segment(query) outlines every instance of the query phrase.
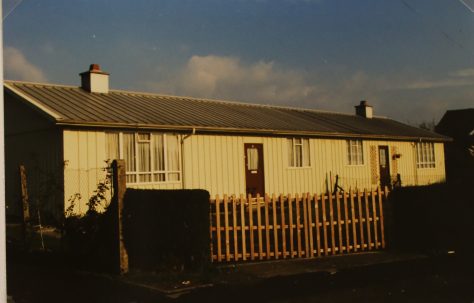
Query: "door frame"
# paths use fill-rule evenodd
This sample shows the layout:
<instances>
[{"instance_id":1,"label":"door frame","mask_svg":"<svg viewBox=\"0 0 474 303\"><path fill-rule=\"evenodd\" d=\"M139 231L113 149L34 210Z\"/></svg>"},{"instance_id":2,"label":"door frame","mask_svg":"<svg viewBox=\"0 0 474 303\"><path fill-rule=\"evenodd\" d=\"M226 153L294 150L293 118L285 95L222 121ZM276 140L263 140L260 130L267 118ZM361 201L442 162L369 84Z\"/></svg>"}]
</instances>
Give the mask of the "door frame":
<instances>
[{"instance_id":1,"label":"door frame","mask_svg":"<svg viewBox=\"0 0 474 303\"><path fill-rule=\"evenodd\" d=\"M244 143L244 167L245 183L245 187L246 195L251 194L254 196L259 192L260 196L265 196L265 175L264 160L263 143ZM249 175L247 167L247 148L256 146L258 153L258 165L257 169L259 172L259 184L256 188L256 192L249 191L248 183Z\"/></svg>"},{"instance_id":2,"label":"door frame","mask_svg":"<svg viewBox=\"0 0 474 303\"><path fill-rule=\"evenodd\" d=\"M378 157L378 171L380 179L379 181L381 189L385 186L391 187L391 174L390 155L389 146L387 145L378 145L377 153ZM388 175L384 176L386 174L382 174L382 169L380 161L380 156L381 150L385 150L386 161L386 165L387 167L385 169L387 174Z\"/></svg>"}]
</instances>

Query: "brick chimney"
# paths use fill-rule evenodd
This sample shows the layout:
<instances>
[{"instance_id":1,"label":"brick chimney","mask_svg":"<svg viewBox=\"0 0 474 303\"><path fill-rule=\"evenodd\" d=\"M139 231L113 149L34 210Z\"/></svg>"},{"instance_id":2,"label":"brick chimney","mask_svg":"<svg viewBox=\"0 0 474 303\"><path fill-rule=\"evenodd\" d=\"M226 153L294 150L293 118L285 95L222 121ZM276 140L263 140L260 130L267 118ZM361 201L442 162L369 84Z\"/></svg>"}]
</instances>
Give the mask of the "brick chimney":
<instances>
[{"instance_id":1,"label":"brick chimney","mask_svg":"<svg viewBox=\"0 0 474 303\"><path fill-rule=\"evenodd\" d=\"M80 73L81 79L81 88L89 92L94 93L108 93L109 89L109 74L101 70L99 64L91 64L88 71Z\"/></svg>"},{"instance_id":2,"label":"brick chimney","mask_svg":"<svg viewBox=\"0 0 474 303\"><path fill-rule=\"evenodd\" d=\"M366 118L371 119L373 116L373 107L370 105L369 105L367 101L364 100L359 102L361 103L357 106L355 106L356 110L356 115Z\"/></svg>"}]
</instances>

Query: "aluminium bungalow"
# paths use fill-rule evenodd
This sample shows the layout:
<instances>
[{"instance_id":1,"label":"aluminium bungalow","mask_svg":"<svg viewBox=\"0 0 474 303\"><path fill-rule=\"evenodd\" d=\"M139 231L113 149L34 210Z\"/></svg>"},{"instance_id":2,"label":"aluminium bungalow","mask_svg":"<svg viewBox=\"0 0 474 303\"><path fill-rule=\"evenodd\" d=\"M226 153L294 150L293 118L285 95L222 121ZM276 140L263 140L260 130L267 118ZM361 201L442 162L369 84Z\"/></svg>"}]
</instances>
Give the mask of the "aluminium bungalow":
<instances>
[{"instance_id":1,"label":"aluminium bungalow","mask_svg":"<svg viewBox=\"0 0 474 303\"><path fill-rule=\"evenodd\" d=\"M8 213L19 212L20 201L18 165L24 164L27 170L30 195L41 208L59 218L74 200L74 212L83 213L87 210L86 203L105 175L106 160L120 158L126 161L127 187L162 189L207 189L211 195L323 192L336 188L346 190L389 186L396 182L406 185L421 185L445 181L444 144L450 138L386 118L374 116L372 107L364 101L357 105L355 115L304 109L121 91L109 89L109 76L94 63L88 71L81 73L81 87L5 81L6 179Z\"/></svg>"}]
</instances>

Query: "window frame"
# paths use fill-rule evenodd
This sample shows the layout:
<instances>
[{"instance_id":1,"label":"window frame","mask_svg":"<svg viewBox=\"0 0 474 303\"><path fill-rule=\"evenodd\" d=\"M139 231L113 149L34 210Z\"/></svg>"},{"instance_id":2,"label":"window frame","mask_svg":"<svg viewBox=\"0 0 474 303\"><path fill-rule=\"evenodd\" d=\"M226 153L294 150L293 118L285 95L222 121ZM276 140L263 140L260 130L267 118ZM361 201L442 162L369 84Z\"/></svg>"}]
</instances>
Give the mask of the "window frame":
<instances>
[{"instance_id":1,"label":"window frame","mask_svg":"<svg viewBox=\"0 0 474 303\"><path fill-rule=\"evenodd\" d=\"M292 138L287 138L287 144L291 144L291 148L292 152L288 156L288 168L294 169L307 168L311 167L311 161L310 156L311 152L310 147L310 142L309 138L294 137ZM297 167L297 147L300 147L299 151L301 151L301 165ZM305 152L305 145L305 141L307 145L307 152ZM298 139L301 143L296 143Z\"/></svg>"},{"instance_id":2,"label":"window frame","mask_svg":"<svg viewBox=\"0 0 474 303\"><path fill-rule=\"evenodd\" d=\"M364 147L363 140L359 139L347 139L346 142L346 153L347 155L346 160L347 165L352 166L365 166ZM354 155L354 151L353 147L355 147L355 149L356 153Z\"/></svg>"},{"instance_id":3,"label":"window frame","mask_svg":"<svg viewBox=\"0 0 474 303\"><path fill-rule=\"evenodd\" d=\"M436 168L436 158L435 147L433 142L417 142L415 146L416 162L416 168L419 169L429 169Z\"/></svg>"},{"instance_id":4,"label":"window frame","mask_svg":"<svg viewBox=\"0 0 474 303\"><path fill-rule=\"evenodd\" d=\"M127 184L134 185L142 185L176 183L182 182L182 156L179 142L181 137L181 135L173 133L166 133L146 131L133 132L133 131L123 131L119 132L106 132L105 134L119 134L118 145L118 153L120 159L124 159L125 153L124 134L133 134L134 138L134 144L133 148L134 154L134 164L135 170L133 171L126 170ZM178 158L177 157L178 170L170 170L169 165L168 136L176 137ZM148 147L150 156L149 171L145 172L141 172L139 169L140 165L139 148L139 143L148 143ZM155 170L155 161L157 161L157 156L153 151L156 143L154 141L157 136L163 140L162 144L163 164L164 169L160 170ZM150 176L150 181L141 181L139 176L145 176L143 175ZM149 138L145 140L146 139L139 139L141 134L148 134ZM159 175L164 175L164 181L159 181ZM175 180L170 180L172 175L178 176ZM134 176L134 180L130 181L131 177L129 176Z\"/></svg>"}]
</instances>

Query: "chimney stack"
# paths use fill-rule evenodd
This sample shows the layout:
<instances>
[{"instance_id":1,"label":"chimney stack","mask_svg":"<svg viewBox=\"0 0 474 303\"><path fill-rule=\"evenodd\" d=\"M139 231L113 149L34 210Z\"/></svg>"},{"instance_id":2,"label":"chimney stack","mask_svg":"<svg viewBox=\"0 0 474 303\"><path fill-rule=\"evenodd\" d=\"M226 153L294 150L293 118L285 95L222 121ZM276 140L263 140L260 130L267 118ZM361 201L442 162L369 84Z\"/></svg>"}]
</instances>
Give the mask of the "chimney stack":
<instances>
[{"instance_id":1,"label":"chimney stack","mask_svg":"<svg viewBox=\"0 0 474 303\"><path fill-rule=\"evenodd\" d=\"M357 106L355 106L356 110L356 115L366 118L370 119L373 118L373 107L370 105L369 105L367 101L364 100L359 102L361 103Z\"/></svg>"},{"instance_id":2,"label":"chimney stack","mask_svg":"<svg viewBox=\"0 0 474 303\"><path fill-rule=\"evenodd\" d=\"M108 93L109 89L109 74L101 70L99 64L91 64L88 71L80 73L81 79L81 88L89 92L94 93Z\"/></svg>"}]
</instances>

